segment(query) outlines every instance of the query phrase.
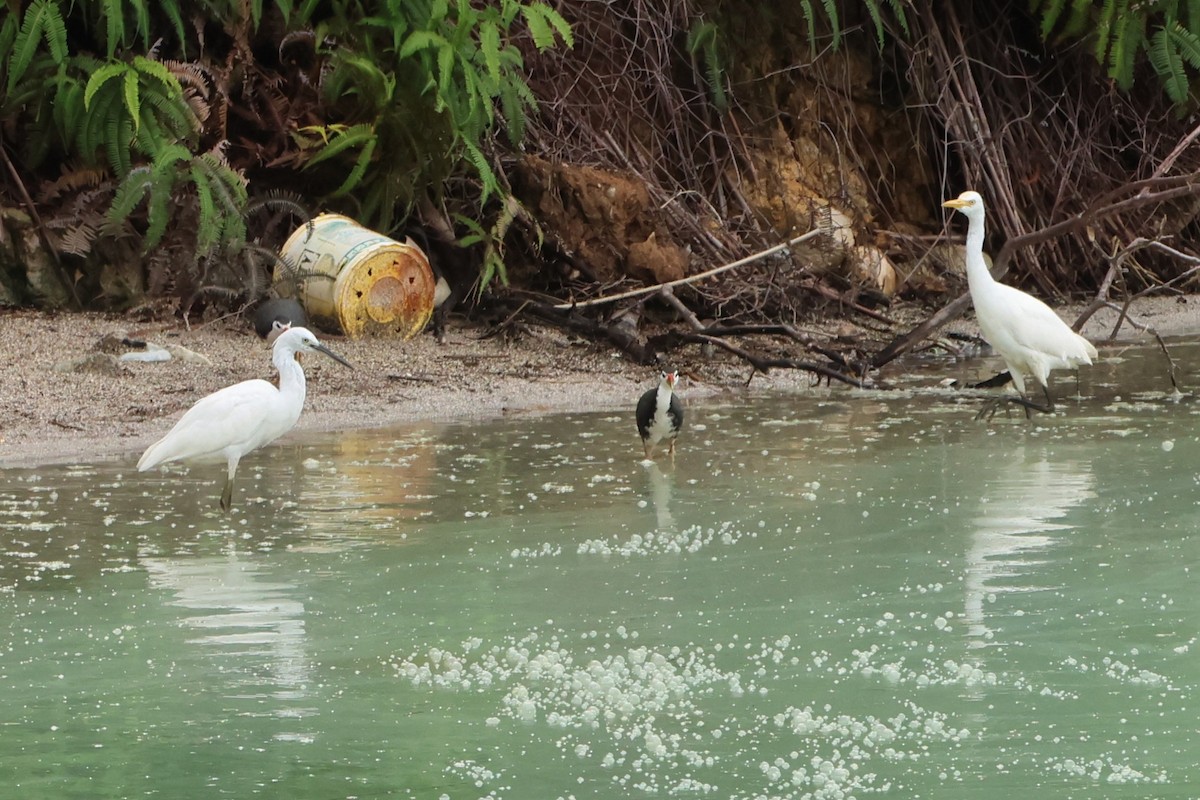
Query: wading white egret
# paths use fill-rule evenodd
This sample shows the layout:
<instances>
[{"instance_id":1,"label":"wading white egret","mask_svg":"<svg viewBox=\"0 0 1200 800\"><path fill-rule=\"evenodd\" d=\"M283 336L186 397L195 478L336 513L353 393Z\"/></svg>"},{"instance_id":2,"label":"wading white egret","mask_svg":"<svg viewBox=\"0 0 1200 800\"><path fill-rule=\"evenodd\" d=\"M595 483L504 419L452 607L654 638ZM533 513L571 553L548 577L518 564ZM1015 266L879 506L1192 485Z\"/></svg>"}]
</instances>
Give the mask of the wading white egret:
<instances>
[{"instance_id":1,"label":"wading white egret","mask_svg":"<svg viewBox=\"0 0 1200 800\"><path fill-rule=\"evenodd\" d=\"M314 351L322 353L348 367L349 362L320 343L310 331L304 328L288 328L277 337L273 346L272 362L279 373L279 387L260 379L249 380L227 387L205 397L192 406L165 436L146 450L138 462L138 471L145 471L167 462L185 460L224 460L227 465L227 477L220 501L222 511L230 510L235 475L240 459L248 453L280 437L295 425L302 411L306 394L305 374L296 357L298 353Z\"/></svg>"},{"instance_id":2,"label":"wading white egret","mask_svg":"<svg viewBox=\"0 0 1200 800\"><path fill-rule=\"evenodd\" d=\"M668 452L673 460L675 441L682 427L684 414L682 404L678 396L674 394L674 388L678 378L678 372L662 372L659 386L644 393L638 402L636 412L637 427L643 443L646 458L650 459L655 447L663 441L668 441Z\"/></svg>"},{"instance_id":3,"label":"wading white egret","mask_svg":"<svg viewBox=\"0 0 1200 800\"><path fill-rule=\"evenodd\" d=\"M974 191L965 191L957 198L944 202L943 206L957 210L969 219L965 256L969 288L978 323L984 338L1004 360L1020 397L996 399L980 412L980 417L994 412L1000 403L1011 402L1024 406L1027 416L1030 409L1049 413L1055 408L1048 386L1050 370L1089 364L1098 356L1095 347L1086 339L1073 331L1056 313L1040 300L1013 287L1000 283L993 278L984 259L985 211L982 196ZM1043 392L1046 402L1045 406L1029 398L1025 393L1026 377L1031 378Z\"/></svg>"}]
</instances>

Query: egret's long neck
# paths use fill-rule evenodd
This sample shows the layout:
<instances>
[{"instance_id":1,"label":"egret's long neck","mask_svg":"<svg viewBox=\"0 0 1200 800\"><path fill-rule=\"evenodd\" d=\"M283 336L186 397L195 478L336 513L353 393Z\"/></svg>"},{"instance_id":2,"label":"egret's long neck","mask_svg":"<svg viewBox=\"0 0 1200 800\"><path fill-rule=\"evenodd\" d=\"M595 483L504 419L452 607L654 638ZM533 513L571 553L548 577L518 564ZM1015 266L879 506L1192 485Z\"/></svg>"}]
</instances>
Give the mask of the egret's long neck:
<instances>
[{"instance_id":1,"label":"egret's long neck","mask_svg":"<svg viewBox=\"0 0 1200 800\"><path fill-rule=\"evenodd\" d=\"M983 250L985 234L985 225L983 216L970 216L966 239L965 260L969 286L973 289L994 283L994 279L989 270L983 254Z\"/></svg>"},{"instance_id":2,"label":"egret's long neck","mask_svg":"<svg viewBox=\"0 0 1200 800\"><path fill-rule=\"evenodd\" d=\"M283 348L273 353L273 362L280 375L280 394L290 399L302 408L306 393L306 381L304 372L296 357L295 352L288 348Z\"/></svg>"}]
</instances>

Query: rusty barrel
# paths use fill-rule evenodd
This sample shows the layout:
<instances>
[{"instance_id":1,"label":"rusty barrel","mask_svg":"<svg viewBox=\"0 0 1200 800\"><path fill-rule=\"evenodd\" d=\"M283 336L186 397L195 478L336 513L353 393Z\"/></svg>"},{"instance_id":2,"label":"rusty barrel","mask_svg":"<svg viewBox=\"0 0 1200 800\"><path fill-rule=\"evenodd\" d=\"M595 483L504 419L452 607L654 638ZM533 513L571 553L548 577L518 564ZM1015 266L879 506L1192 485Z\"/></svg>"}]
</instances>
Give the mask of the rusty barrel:
<instances>
[{"instance_id":1,"label":"rusty barrel","mask_svg":"<svg viewBox=\"0 0 1200 800\"><path fill-rule=\"evenodd\" d=\"M340 331L352 338L372 335L412 337L424 328L433 311L435 280L427 257L411 239L402 243L364 227L350 217L336 214L322 214L293 233L282 247L282 264L276 267L275 281L286 282L291 278L297 281L296 295L308 313L320 326Z\"/></svg>"}]
</instances>

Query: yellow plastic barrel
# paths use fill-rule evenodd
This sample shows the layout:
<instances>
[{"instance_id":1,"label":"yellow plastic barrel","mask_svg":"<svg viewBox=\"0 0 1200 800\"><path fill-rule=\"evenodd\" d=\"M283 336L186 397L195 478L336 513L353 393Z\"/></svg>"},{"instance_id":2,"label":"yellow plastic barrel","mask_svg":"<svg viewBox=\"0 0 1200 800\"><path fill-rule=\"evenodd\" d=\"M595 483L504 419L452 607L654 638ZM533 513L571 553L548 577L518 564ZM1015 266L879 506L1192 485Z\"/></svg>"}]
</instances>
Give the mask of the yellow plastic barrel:
<instances>
[{"instance_id":1,"label":"yellow plastic barrel","mask_svg":"<svg viewBox=\"0 0 1200 800\"><path fill-rule=\"evenodd\" d=\"M336 214L322 214L292 234L281 249L284 263L276 266L275 281L287 282L289 278L297 281L297 296L309 315L318 325L340 331L352 338L372 335L412 337L425 327L433 311L435 280L426 255L411 239L401 243L362 226L351 218Z\"/></svg>"}]
</instances>

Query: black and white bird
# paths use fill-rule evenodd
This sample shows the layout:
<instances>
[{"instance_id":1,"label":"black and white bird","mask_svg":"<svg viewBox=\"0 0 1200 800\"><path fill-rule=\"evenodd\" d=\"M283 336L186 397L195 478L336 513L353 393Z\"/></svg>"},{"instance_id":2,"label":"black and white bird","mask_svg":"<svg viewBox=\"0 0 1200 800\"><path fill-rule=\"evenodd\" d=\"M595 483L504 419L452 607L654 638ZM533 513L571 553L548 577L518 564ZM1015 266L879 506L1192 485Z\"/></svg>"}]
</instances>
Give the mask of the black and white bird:
<instances>
[{"instance_id":1,"label":"black and white bird","mask_svg":"<svg viewBox=\"0 0 1200 800\"><path fill-rule=\"evenodd\" d=\"M662 372L660 382L657 388L646 391L639 400L636 411L637 427L643 443L646 458L650 460L656 446L665 441L668 443L668 452L673 460L675 441L683 425L684 414L683 405L674 390L678 377L678 372Z\"/></svg>"},{"instance_id":2,"label":"black and white bird","mask_svg":"<svg viewBox=\"0 0 1200 800\"><path fill-rule=\"evenodd\" d=\"M293 298L270 298L261 303L253 313L253 322L257 335L273 344L278 335L289 327L307 328L309 324L307 316L302 305Z\"/></svg>"}]
</instances>

